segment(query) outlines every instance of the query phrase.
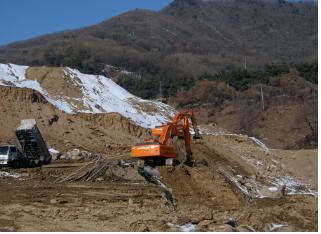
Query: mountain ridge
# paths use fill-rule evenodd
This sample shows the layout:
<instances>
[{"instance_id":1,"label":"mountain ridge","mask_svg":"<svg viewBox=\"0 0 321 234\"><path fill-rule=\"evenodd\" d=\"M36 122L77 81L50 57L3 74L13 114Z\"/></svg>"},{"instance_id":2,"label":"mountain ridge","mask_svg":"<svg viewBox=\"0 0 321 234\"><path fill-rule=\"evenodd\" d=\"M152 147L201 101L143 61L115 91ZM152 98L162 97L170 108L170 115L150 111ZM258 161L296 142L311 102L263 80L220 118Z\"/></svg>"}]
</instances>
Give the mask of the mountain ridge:
<instances>
[{"instance_id":1,"label":"mountain ridge","mask_svg":"<svg viewBox=\"0 0 321 234\"><path fill-rule=\"evenodd\" d=\"M95 72L99 73L100 69L97 64L102 63L117 66L136 72L152 74L158 74L164 71L172 71L182 75L198 75L206 72L213 73L221 70L242 67L246 55L248 62L248 69L260 67L267 63L284 63L310 62L317 59L316 49L317 45L317 8L314 4L278 1L274 3L266 3L266 1L251 0L237 1L200 1L180 0L173 2L159 12L138 9L127 12L95 25L79 29L50 34L0 47L0 62L33 65L68 66L76 68L86 72L82 67L91 66ZM74 62L74 58L83 53L88 53L83 57L79 57L80 61ZM73 53L63 54L69 47L73 48Z\"/></svg>"}]
</instances>

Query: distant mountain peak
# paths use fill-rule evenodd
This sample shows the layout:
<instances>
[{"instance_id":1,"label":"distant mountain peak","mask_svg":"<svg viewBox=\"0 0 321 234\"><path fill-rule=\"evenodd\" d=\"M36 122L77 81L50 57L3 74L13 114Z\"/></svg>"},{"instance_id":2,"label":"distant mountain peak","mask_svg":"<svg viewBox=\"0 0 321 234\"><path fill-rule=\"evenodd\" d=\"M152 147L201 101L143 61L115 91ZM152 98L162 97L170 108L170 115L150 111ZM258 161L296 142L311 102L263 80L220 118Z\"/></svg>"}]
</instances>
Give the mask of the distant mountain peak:
<instances>
[{"instance_id":1,"label":"distant mountain peak","mask_svg":"<svg viewBox=\"0 0 321 234\"><path fill-rule=\"evenodd\" d=\"M317 60L317 5L309 4L305 1L263 0L174 0L168 6L159 12L137 9L114 17L99 24L84 28L39 37L0 47L0 63L11 63L33 65L67 66L80 69L83 73L101 73L100 64L109 64L143 74L166 74L171 71L177 76L197 76L204 73L214 73L227 69L242 68L246 55L249 69L254 69L269 63L290 63L311 62Z\"/></svg>"},{"instance_id":2,"label":"distant mountain peak","mask_svg":"<svg viewBox=\"0 0 321 234\"><path fill-rule=\"evenodd\" d=\"M201 4L201 3L206 1L203 0L175 0L167 7L166 8L170 7L171 8L178 8L194 6Z\"/></svg>"},{"instance_id":3,"label":"distant mountain peak","mask_svg":"<svg viewBox=\"0 0 321 234\"><path fill-rule=\"evenodd\" d=\"M182 4L185 4L194 5L200 2L199 0L175 0L169 5L174 6Z\"/></svg>"}]
</instances>

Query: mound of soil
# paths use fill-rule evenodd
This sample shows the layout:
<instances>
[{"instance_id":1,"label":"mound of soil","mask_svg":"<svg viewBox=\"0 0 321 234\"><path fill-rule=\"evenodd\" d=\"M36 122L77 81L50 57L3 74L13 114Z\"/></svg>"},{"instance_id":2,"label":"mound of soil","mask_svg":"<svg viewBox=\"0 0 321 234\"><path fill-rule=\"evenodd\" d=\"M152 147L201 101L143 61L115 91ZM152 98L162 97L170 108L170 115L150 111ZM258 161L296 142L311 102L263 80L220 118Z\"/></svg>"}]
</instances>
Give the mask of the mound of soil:
<instances>
[{"instance_id":1,"label":"mound of soil","mask_svg":"<svg viewBox=\"0 0 321 234\"><path fill-rule=\"evenodd\" d=\"M29 79L38 81L41 86L52 98L57 99L64 98L68 96L69 101L72 105L76 106L81 109L85 109L82 101L83 95L81 89L82 87L77 84L82 83L78 77L73 77L72 79L65 73L64 68L58 67L29 67L26 71L26 77Z\"/></svg>"},{"instance_id":2,"label":"mound of soil","mask_svg":"<svg viewBox=\"0 0 321 234\"><path fill-rule=\"evenodd\" d=\"M188 221L198 223L196 230L205 230L222 231L222 225L230 219L235 219L237 224L236 230L242 231L246 227L251 227L258 231L274 231L315 230L317 221L317 198L313 196L299 193L285 196L279 195L275 197L263 190L259 191L266 194L248 202L242 195L219 171L235 173L236 177L242 177L248 180L240 181L242 185L251 187L260 186L259 183L266 183L270 180L275 181L286 179L296 176L303 179L303 183L311 183L311 180L304 179L304 175L309 175L305 170L294 172L295 168L318 159L314 152L309 158L303 156L311 151L303 153L299 150L294 156L296 165L285 163L286 159L279 165L279 159L283 157L285 151L276 151L267 149L249 137L231 135L211 135L203 136L203 141L193 144L193 156L196 161L196 167L178 166L173 172L161 168L161 174L164 182L172 190L177 202L180 218L176 220L177 225ZM179 158L184 159L184 150L182 142L175 141L179 154ZM315 180L312 184L313 191L317 191L317 185ZM312 167L310 173L317 174L317 167ZM250 178L255 178L253 185ZM293 180L288 182L292 184Z\"/></svg>"},{"instance_id":3,"label":"mound of soil","mask_svg":"<svg viewBox=\"0 0 321 234\"><path fill-rule=\"evenodd\" d=\"M277 157L277 158L292 174L301 179L306 183L312 184L317 191L318 183L318 149L303 149L301 150L273 150L273 152Z\"/></svg>"}]
</instances>

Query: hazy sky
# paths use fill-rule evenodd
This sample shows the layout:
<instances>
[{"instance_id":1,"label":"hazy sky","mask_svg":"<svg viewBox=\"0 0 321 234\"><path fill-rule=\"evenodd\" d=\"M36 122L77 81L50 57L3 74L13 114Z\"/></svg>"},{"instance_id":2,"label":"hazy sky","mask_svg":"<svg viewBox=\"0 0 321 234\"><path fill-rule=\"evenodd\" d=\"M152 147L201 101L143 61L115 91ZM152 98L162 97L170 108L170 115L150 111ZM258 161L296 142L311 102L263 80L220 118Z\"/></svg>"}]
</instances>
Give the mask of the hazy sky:
<instances>
[{"instance_id":1,"label":"hazy sky","mask_svg":"<svg viewBox=\"0 0 321 234\"><path fill-rule=\"evenodd\" d=\"M0 0L0 45L48 33L92 25L132 9L139 8L149 9L157 11L169 4L172 0Z\"/></svg>"},{"instance_id":2,"label":"hazy sky","mask_svg":"<svg viewBox=\"0 0 321 234\"><path fill-rule=\"evenodd\" d=\"M169 4L173 0L0 0L0 45L7 44L16 41L26 39L44 34L92 25L132 9L139 8L149 9L157 11Z\"/></svg>"}]
</instances>

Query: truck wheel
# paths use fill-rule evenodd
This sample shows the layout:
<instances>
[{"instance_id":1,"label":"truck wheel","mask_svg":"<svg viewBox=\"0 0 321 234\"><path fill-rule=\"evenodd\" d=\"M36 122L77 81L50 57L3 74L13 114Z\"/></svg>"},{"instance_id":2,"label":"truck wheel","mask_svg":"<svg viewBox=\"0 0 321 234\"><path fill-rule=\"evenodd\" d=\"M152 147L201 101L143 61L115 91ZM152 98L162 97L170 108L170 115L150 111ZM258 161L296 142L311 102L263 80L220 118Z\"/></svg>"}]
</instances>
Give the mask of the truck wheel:
<instances>
[{"instance_id":1,"label":"truck wheel","mask_svg":"<svg viewBox=\"0 0 321 234\"><path fill-rule=\"evenodd\" d=\"M41 160L35 160L36 167L41 167L43 163Z\"/></svg>"},{"instance_id":2,"label":"truck wheel","mask_svg":"<svg viewBox=\"0 0 321 234\"><path fill-rule=\"evenodd\" d=\"M46 165L51 163L52 159L51 155L45 162L44 164L46 164Z\"/></svg>"},{"instance_id":3,"label":"truck wheel","mask_svg":"<svg viewBox=\"0 0 321 234\"><path fill-rule=\"evenodd\" d=\"M36 167L36 163L33 161L29 161L29 167L33 168Z\"/></svg>"},{"instance_id":4,"label":"truck wheel","mask_svg":"<svg viewBox=\"0 0 321 234\"><path fill-rule=\"evenodd\" d=\"M16 169L19 168L20 164L18 160L14 160L14 162L13 160L11 164L12 168Z\"/></svg>"},{"instance_id":5,"label":"truck wheel","mask_svg":"<svg viewBox=\"0 0 321 234\"><path fill-rule=\"evenodd\" d=\"M21 159L19 163L20 168L24 168L29 166L28 165L26 161L27 160Z\"/></svg>"}]
</instances>

